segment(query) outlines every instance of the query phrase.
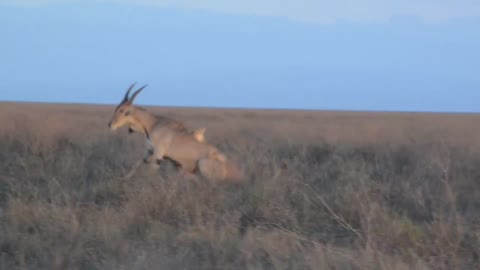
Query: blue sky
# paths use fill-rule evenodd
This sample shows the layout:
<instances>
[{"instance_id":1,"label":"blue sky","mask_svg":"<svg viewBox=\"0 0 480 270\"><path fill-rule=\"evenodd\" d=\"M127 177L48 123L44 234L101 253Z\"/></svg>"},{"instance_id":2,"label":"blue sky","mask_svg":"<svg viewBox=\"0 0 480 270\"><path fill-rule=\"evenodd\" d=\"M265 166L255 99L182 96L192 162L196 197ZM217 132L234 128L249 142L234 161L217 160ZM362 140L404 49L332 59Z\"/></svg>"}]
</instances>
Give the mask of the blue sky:
<instances>
[{"instance_id":1,"label":"blue sky","mask_svg":"<svg viewBox=\"0 0 480 270\"><path fill-rule=\"evenodd\" d=\"M204 106L227 107L363 110L480 112L480 4L469 0L449 1L377 0L337 1L307 0L223 1L209 0L201 1L105 0L101 1L21 0L0 0L0 100L90 103L118 103L128 85L135 81L150 84L137 99L138 103L163 106Z\"/></svg>"}]
</instances>

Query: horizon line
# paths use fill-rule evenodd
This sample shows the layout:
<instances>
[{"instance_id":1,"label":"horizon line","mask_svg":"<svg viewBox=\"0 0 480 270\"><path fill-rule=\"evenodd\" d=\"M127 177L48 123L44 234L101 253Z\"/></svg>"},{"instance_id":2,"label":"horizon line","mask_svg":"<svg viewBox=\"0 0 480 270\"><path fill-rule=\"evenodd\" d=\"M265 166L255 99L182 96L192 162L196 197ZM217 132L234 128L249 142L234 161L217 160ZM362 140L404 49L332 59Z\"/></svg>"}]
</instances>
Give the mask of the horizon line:
<instances>
[{"instance_id":1,"label":"horizon line","mask_svg":"<svg viewBox=\"0 0 480 270\"><path fill-rule=\"evenodd\" d=\"M272 107L255 107L233 106L201 106L171 105L148 104L142 103L138 103L135 105L140 107L161 108L186 109L224 110L231 110L246 111L250 110L263 111L277 111L308 112L339 112L362 113L388 113L411 114L458 114L475 115L480 114L480 111L437 111L427 110L423 111L419 110L377 110L373 109L369 110L365 109L347 109L323 108L325 109L317 108L318 109L310 108L292 108L286 107L282 108ZM25 104L52 105L55 106L59 105L88 106L110 106L114 107L118 105L117 103L96 103L78 102L32 101L1 100L0 100L0 104L5 103L16 104L14 103Z\"/></svg>"}]
</instances>

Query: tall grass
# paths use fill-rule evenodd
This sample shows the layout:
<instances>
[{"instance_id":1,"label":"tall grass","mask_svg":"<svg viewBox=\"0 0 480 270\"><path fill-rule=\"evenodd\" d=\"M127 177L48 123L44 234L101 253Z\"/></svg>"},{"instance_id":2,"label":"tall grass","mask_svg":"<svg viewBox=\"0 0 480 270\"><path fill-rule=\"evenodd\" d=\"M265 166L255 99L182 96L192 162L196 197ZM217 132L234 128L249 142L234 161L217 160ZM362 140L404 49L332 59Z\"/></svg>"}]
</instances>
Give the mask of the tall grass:
<instances>
[{"instance_id":1,"label":"tall grass","mask_svg":"<svg viewBox=\"0 0 480 270\"><path fill-rule=\"evenodd\" d=\"M221 140L217 145L242 160L248 174L248 181L243 185L218 185L182 179L168 166L158 173L142 166L130 180L124 177L137 160L135 144L118 136L97 135L89 138L58 136L48 141L41 140L31 130L2 134L0 138L0 269L344 269L473 269L479 265L480 239L480 156L472 149L453 144L406 142L347 145L310 141L274 141L252 134L243 134L245 143L241 145Z\"/></svg>"}]
</instances>

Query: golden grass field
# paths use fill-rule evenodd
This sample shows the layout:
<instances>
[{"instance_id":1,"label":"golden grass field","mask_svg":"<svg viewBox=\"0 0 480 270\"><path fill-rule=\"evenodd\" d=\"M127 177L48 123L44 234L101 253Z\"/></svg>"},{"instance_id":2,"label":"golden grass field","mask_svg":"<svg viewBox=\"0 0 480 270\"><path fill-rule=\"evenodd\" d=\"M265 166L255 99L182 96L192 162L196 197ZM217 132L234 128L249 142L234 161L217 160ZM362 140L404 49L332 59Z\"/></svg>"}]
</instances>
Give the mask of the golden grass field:
<instances>
[{"instance_id":1,"label":"golden grass field","mask_svg":"<svg viewBox=\"0 0 480 270\"><path fill-rule=\"evenodd\" d=\"M123 177L143 155L144 139L140 134L130 134L124 129L112 133L107 127L115 106L18 103L2 102L0 120L0 269L478 269L480 246L480 114L474 114L255 110L194 108L166 108L146 107L151 111L184 121L191 128L206 127L206 139L239 161L247 173L248 178L244 185L219 185L184 180L169 167L153 172L141 167L130 180Z\"/></svg>"}]
</instances>

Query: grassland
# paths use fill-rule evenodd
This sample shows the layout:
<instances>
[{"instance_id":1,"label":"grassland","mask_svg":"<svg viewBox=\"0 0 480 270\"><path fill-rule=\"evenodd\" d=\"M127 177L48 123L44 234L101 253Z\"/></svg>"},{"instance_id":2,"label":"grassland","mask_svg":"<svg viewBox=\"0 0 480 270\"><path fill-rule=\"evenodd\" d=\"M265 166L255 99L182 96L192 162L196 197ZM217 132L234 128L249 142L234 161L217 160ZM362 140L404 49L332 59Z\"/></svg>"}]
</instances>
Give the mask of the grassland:
<instances>
[{"instance_id":1,"label":"grassland","mask_svg":"<svg viewBox=\"0 0 480 270\"><path fill-rule=\"evenodd\" d=\"M168 165L158 173L141 167L130 180L124 177L143 153L143 138L137 134L128 134L125 129L112 134L106 127L114 106L1 103L0 128L0 269L301 269L479 269L480 242L480 114L448 114L287 111L166 108L148 108L153 111L185 121L192 128L207 127L206 139L241 161L248 175L245 185L215 185L181 179Z\"/></svg>"}]
</instances>

